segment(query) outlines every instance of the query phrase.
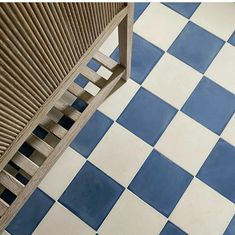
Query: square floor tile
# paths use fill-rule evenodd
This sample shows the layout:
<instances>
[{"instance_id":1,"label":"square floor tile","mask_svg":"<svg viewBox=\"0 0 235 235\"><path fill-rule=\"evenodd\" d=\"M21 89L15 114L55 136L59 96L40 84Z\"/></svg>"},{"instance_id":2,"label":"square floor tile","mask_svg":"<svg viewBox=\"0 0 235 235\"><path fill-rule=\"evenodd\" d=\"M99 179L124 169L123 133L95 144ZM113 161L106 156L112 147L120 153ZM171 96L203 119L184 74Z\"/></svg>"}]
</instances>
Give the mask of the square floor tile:
<instances>
[{"instance_id":1,"label":"square floor tile","mask_svg":"<svg viewBox=\"0 0 235 235\"><path fill-rule=\"evenodd\" d=\"M136 21L148 6L149 4L149 2L138 2L140 3L135 3L134 10L134 21Z\"/></svg>"},{"instance_id":2,"label":"square floor tile","mask_svg":"<svg viewBox=\"0 0 235 235\"><path fill-rule=\"evenodd\" d=\"M110 56L115 49L117 48L118 44L118 28L116 28L109 36L102 45L99 49L99 51L108 56Z\"/></svg>"},{"instance_id":3,"label":"square floor tile","mask_svg":"<svg viewBox=\"0 0 235 235\"><path fill-rule=\"evenodd\" d=\"M201 4L193 15L191 19L191 20L207 30L212 33L226 41L228 40L230 36L233 32L235 28L235 7L233 3L232 2L228 3L223 2L225 3L203 3Z\"/></svg>"},{"instance_id":4,"label":"square floor tile","mask_svg":"<svg viewBox=\"0 0 235 235\"><path fill-rule=\"evenodd\" d=\"M166 218L159 213L129 191L127 189L122 195L114 207L101 226L99 230L99 234L104 235L141 235L145 234L150 235L155 235L159 233L163 227L166 222Z\"/></svg>"},{"instance_id":5,"label":"square floor tile","mask_svg":"<svg viewBox=\"0 0 235 235\"><path fill-rule=\"evenodd\" d=\"M162 3L165 5L175 11L179 13L187 18L190 18L195 11L198 7L201 4L199 3L192 3L186 2L182 3L178 2L169 2L167 3Z\"/></svg>"},{"instance_id":6,"label":"square floor tile","mask_svg":"<svg viewBox=\"0 0 235 235\"><path fill-rule=\"evenodd\" d=\"M199 72L204 73L208 67L223 45L224 41L218 38L202 28L192 22L188 22L185 27L171 46L168 51L168 52L184 62L189 65L198 70Z\"/></svg>"},{"instance_id":7,"label":"square floor tile","mask_svg":"<svg viewBox=\"0 0 235 235\"><path fill-rule=\"evenodd\" d=\"M234 207L232 203L212 189L199 180L195 178L193 180L173 211L170 217L170 220L186 232L191 235L209 235L207 234L219 235L223 234L232 217L234 213Z\"/></svg>"},{"instance_id":8,"label":"square floor tile","mask_svg":"<svg viewBox=\"0 0 235 235\"><path fill-rule=\"evenodd\" d=\"M168 221L166 225L164 227L160 234L161 235L187 235L187 234L175 225L169 221Z\"/></svg>"},{"instance_id":9,"label":"square floor tile","mask_svg":"<svg viewBox=\"0 0 235 235\"><path fill-rule=\"evenodd\" d=\"M225 128L221 135L222 138L231 144L235 146L235 112Z\"/></svg>"},{"instance_id":10,"label":"square floor tile","mask_svg":"<svg viewBox=\"0 0 235 235\"><path fill-rule=\"evenodd\" d=\"M119 124L115 123L109 130L96 148L92 153L89 159L91 162L106 173L122 185L127 187L137 172L152 150L151 146L146 143L130 132Z\"/></svg>"},{"instance_id":11,"label":"square floor tile","mask_svg":"<svg viewBox=\"0 0 235 235\"><path fill-rule=\"evenodd\" d=\"M226 229L226 232L225 230L224 235L234 235L235 233L235 215L234 215L231 221Z\"/></svg>"},{"instance_id":12,"label":"square floor tile","mask_svg":"<svg viewBox=\"0 0 235 235\"><path fill-rule=\"evenodd\" d=\"M235 46L235 30L231 36L228 41L231 45Z\"/></svg>"},{"instance_id":13,"label":"square floor tile","mask_svg":"<svg viewBox=\"0 0 235 235\"><path fill-rule=\"evenodd\" d=\"M89 225L96 230L97 230L107 215L114 205L124 189L124 188L89 162L86 162L85 164L75 177L62 195L59 201L61 203L67 208Z\"/></svg>"},{"instance_id":14,"label":"square floor tile","mask_svg":"<svg viewBox=\"0 0 235 235\"><path fill-rule=\"evenodd\" d=\"M64 235L66 234L71 235L79 235L77 234L86 235L95 235L95 231L68 210L59 203L56 202L49 211L38 226L33 233L33 235Z\"/></svg>"},{"instance_id":15,"label":"square floor tile","mask_svg":"<svg viewBox=\"0 0 235 235\"><path fill-rule=\"evenodd\" d=\"M158 63L153 69L147 77L143 84L143 87L155 94L161 98L165 101L174 106L175 108L180 109L183 105L194 89L200 80L202 76L201 74L189 66L168 53L165 53Z\"/></svg>"},{"instance_id":16,"label":"square floor tile","mask_svg":"<svg viewBox=\"0 0 235 235\"><path fill-rule=\"evenodd\" d=\"M136 94L130 102L117 121L119 123L133 133L151 145L154 145L160 137L163 132L175 114L176 114L177 110L156 96L149 92L143 88L140 88Z\"/></svg>"},{"instance_id":17,"label":"square floor tile","mask_svg":"<svg viewBox=\"0 0 235 235\"><path fill-rule=\"evenodd\" d=\"M235 204L235 151L235 147L226 142L222 139L220 139L214 148L209 155L207 159L198 173L197 177L224 196L230 200Z\"/></svg>"},{"instance_id":18,"label":"square floor tile","mask_svg":"<svg viewBox=\"0 0 235 235\"><path fill-rule=\"evenodd\" d=\"M158 62L164 52L159 48L155 46L143 38L138 35L134 33L133 36L132 58L131 69L131 78L138 83L141 84L157 62ZM119 52L118 47L112 54L111 56L114 60L119 61Z\"/></svg>"},{"instance_id":19,"label":"square floor tile","mask_svg":"<svg viewBox=\"0 0 235 235\"><path fill-rule=\"evenodd\" d=\"M229 92L209 79L205 77L199 82L198 85L183 107L182 111L197 121L217 134L221 134L227 123L233 114L235 110L235 95Z\"/></svg>"},{"instance_id":20,"label":"square floor tile","mask_svg":"<svg viewBox=\"0 0 235 235\"><path fill-rule=\"evenodd\" d=\"M85 160L79 153L72 149L73 148L68 147L63 154L51 169L42 181L39 186L40 190L41 189L54 199L57 200L61 195L67 187L77 173L81 168L85 162ZM65 170L65 169L69 169L70 170ZM58 180L59 178L59 182L58 184Z\"/></svg>"},{"instance_id":21,"label":"square floor tile","mask_svg":"<svg viewBox=\"0 0 235 235\"><path fill-rule=\"evenodd\" d=\"M99 111L96 111L83 128L73 141L70 146L71 147L82 155L87 158L102 138L109 128L112 125L113 121Z\"/></svg>"},{"instance_id":22,"label":"square floor tile","mask_svg":"<svg viewBox=\"0 0 235 235\"><path fill-rule=\"evenodd\" d=\"M206 76L208 77L231 92L235 94L235 47L231 45L228 43L226 43L215 58L206 72Z\"/></svg>"},{"instance_id":23,"label":"square floor tile","mask_svg":"<svg viewBox=\"0 0 235 235\"><path fill-rule=\"evenodd\" d=\"M193 177L187 172L172 162L155 150L153 150L131 183L128 188L139 197L164 215L168 217L176 205L178 201L188 186Z\"/></svg>"},{"instance_id":24,"label":"square floor tile","mask_svg":"<svg viewBox=\"0 0 235 235\"><path fill-rule=\"evenodd\" d=\"M125 83L118 89L112 94L99 106L98 110L100 111L109 117L113 120L116 120L120 115L130 101L139 89L140 85L135 82L131 79L127 79L129 80Z\"/></svg>"},{"instance_id":25,"label":"square floor tile","mask_svg":"<svg viewBox=\"0 0 235 235\"><path fill-rule=\"evenodd\" d=\"M134 32L138 34L157 46L166 51L172 43L183 28L187 22L187 19L163 5L159 3L150 3L150 4L145 11L136 22L134 26Z\"/></svg>"},{"instance_id":26,"label":"square floor tile","mask_svg":"<svg viewBox=\"0 0 235 235\"><path fill-rule=\"evenodd\" d=\"M198 171L217 142L219 137L215 134L192 119L186 115L180 112L178 112L155 146L155 148L174 162L192 174L195 175Z\"/></svg>"},{"instance_id":27,"label":"square floor tile","mask_svg":"<svg viewBox=\"0 0 235 235\"><path fill-rule=\"evenodd\" d=\"M7 227L7 231L12 235L27 235L32 234L32 233L51 207L53 205L54 201L43 192L41 190L37 189L36 189L15 217Z\"/></svg>"}]
</instances>

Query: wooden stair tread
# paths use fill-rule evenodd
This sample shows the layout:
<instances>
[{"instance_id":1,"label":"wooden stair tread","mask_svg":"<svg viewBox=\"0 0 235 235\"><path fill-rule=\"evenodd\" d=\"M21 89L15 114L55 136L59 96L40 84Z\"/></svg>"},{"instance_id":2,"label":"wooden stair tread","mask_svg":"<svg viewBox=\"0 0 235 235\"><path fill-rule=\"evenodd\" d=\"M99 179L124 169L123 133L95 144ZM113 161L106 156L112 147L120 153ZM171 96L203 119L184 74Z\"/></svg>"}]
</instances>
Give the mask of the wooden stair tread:
<instances>
[{"instance_id":1,"label":"wooden stair tread","mask_svg":"<svg viewBox=\"0 0 235 235\"><path fill-rule=\"evenodd\" d=\"M106 68L112 71L113 71L113 70L118 64L117 62L104 54L99 51L92 57L95 59L95 60L101 64Z\"/></svg>"},{"instance_id":2,"label":"wooden stair tread","mask_svg":"<svg viewBox=\"0 0 235 235\"><path fill-rule=\"evenodd\" d=\"M69 86L68 90L70 93L86 102L88 105L94 97L88 92L83 89L78 85L74 82Z\"/></svg>"},{"instance_id":3,"label":"wooden stair tread","mask_svg":"<svg viewBox=\"0 0 235 235\"><path fill-rule=\"evenodd\" d=\"M10 191L16 195L18 195L24 187L24 185L14 177L6 171L4 170L0 172L0 183L5 187L10 190Z\"/></svg>"},{"instance_id":4,"label":"wooden stair tread","mask_svg":"<svg viewBox=\"0 0 235 235\"><path fill-rule=\"evenodd\" d=\"M42 127L56 136L60 139L62 139L66 133L67 131L66 129L54 121L47 117L46 116L43 120L42 122L41 120L40 126Z\"/></svg>"},{"instance_id":5,"label":"wooden stair tread","mask_svg":"<svg viewBox=\"0 0 235 235\"><path fill-rule=\"evenodd\" d=\"M54 105L56 106L53 106L65 115L72 119L74 121L76 121L81 115L81 114L78 110L71 106L67 104L63 103L59 101Z\"/></svg>"},{"instance_id":6,"label":"wooden stair tread","mask_svg":"<svg viewBox=\"0 0 235 235\"><path fill-rule=\"evenodd\" d=\"M35 135L33 134L31 134L29 138L26 141L29 145L39 152L43 154L44 156L48 157L53 150L53 148L48 144L44 141Z\"/></svg>"},{"instance_id":7,"label":"wooden stair tread","mask_svg":"<svg viewBox=\"0 0 235 235\"><path fill-rule=\"evenodd\" d=\"M81 74L85 77L90 81L96 85L100 88L102 88L107 81L101 76L91 69L89 68L90 67L84 66L81 71Z\"/></svg>"},{"instance_id":8,"label":"wooden stair tread","mask_svg":"<svg viewBox=\"0 0 235 235\"><path fill-rule=\"evenodd\" d=\"M28 158L21 153L19 152L17 152L11 161L27 173L32 176L35 174L39 167L33 162Z\"/></svg>"}]
</instances>

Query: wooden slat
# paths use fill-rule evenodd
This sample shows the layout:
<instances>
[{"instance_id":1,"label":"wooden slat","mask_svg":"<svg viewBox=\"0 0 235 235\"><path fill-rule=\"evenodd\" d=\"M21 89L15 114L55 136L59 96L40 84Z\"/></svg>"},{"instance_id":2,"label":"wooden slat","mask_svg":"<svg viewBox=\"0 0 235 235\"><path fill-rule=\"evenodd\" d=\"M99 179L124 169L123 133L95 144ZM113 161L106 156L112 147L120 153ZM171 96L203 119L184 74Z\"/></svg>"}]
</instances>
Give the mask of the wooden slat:
<instances>
[{"instance_id":1,"label":"wooden slat","mask_svg":"<svg viewBox=\"0 0 235 235\"><path fill-rule=\"evenodd\" d=\"M67 130L58 124L54 121L47 117L46 117L41 121L40 126L42 127L56 136L61 139L63 138L67 131Z\"/></svg>"},{"instance_id":2,"label":"wooden slat","mask_svg":"<svg viewBox=\"0 0 235 235\"><path fill-rule=\"evenodd\" d=\"M68 89L69 92L75 96L81 99L87 103L88 105L91 102L94 97L88 92L83 89L78 85L74 82L73 82Z\"/></svg>"},{"instance_id":3,"label":"wooden slat","mask_svg":"<svg viewBox=\"0 0 235 235\"><path fill-rule=\"evenodd\" d=\"M7 203L0 198L0 217L3 216L4 212L5 213L9 206Z\"/></svg>"},{"instance_id":4,"label":"wooden slat","mask_svg":"<svg viewBox=\"0 0 235 235\"><path fill-rule=\"evenodd\" d=\"M39 167L33 162L28 158L21 153L19 152L17 152L14 157L13 157L11 161L27 173L32 176L35 174Z\"/></svg>"},{"instance_id":5,"label":"wooden slat","mask_svg":"<svg viewBox=\"0 0 235 235\"><path fill-rule=\"evenodd\" d=\"M101 64L106 68L112 71L118 63L114 60L109 57L108 57L99 51L97 51L97 52L93 57L95 60Z\"/></svg>"},{"instance_id":6,"label":"wooden slat","mask_svg":"<svg viewBox=\"0 0 235 235\"><path fill-rule=\"evenodd\" d=\"M10 191L16 195L18 195L24 187L25 186L14 177L6 171L4 170L0 172L0 183L5 187L10 190Z\"/></svg>"},{"instance_id":7,"label":"wooden slat","mask_svg":"<svg viewBox=\"0 0 235 235\"><path fill-rule=\"evenodd\" d=\"M84 66L81 71L81 74L85 77L90 81L96 85L100 88L103 88L106 83L106 80L101 76L91 69L89 67L85 66Z\"/></svg>"},{"instance_id":8,"label":"wooden slat","mask_svg":"<svg viewBox=\"0 0 235 235\"><path fill-rule=\"evenodd\" d=\"M65 103L60 102L59 100L55 105L56 110L57 109L65 115L70 118L74 121L76 121L81 115L81 113L77 110L71 106Z\"/></svg>"},{"instance_id":9,"label":"wooden slat","mask_svg":"<svg viewBox=\"0 0 235 235\"><path fill-rule=\"evenodd\" d=\"M53 150L53 148L44 141L35 135L33 134L31 134L29 138L26 141L29 145L39 152L43 154L43 155L47 157Z\"/></svg>"}]
</instances>

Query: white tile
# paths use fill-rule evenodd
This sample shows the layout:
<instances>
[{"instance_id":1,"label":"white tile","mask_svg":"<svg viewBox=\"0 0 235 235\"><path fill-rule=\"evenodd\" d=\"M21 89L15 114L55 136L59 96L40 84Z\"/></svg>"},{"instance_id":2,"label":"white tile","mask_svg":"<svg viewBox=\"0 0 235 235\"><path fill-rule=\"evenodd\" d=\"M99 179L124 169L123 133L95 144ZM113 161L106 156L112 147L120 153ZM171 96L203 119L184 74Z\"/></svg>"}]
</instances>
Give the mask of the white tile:
<instances>
[{"instance_id":1,"label":"white tile","mask_svg":"<svg viewBox=\"0 0 235 235\"><path fill-rule=\"evenodd\" d=\"M196 87L202 76L201 74L192 68L166 52L161 59L153 69L144 81L143 86L144 87L164 100L179 110L183 105L194 89Z\"/></svg>"},{"instance_id":2,"label":"white tile","mask_svg":"<svg viewBox=\"0 0 235 235\"><path fill-rule=\"evenodd\" d=\"M134 32L135 32L163 50L167 50L176 38L183 28L187 22L187 19L163 5L159 3L151 3L146 9L144 13L139 18L134 25Z\"/></svg>"},{"instance_id":3,"label":"white tile","mask_svg":"<svg viewBox=\"0 0 235 235\"><path fill-rule=\"evenodd\" d=\"M111 55L111 54L118 45L118 29L116 28L107 39L100 48L99 51L100 51L106 55L108 56Z\"/></svg>"},{"instance_id":4,"label":"white tile","mask_svg":"<svg viewBox=\"0 0 235 235\"><path fill-rule=\"evenodd\" d=\"M222 48L211 64L206 72L206 76L208 77L231 92L235 94L235 47L231 45L227 42Z\"/></svg>"},{"instance_id":5,"label":"white tile","mask_svg":"<svg viewBox=\"0 0 235 235\"><path fill-rule=\"evenodd\" d=\"M170 159L180 166L185 169L192 174L195 175L198 171L215 145L219 137L208 129L204 127L183 113L178 112L155 146L156 149Z\"/></svg>"},{"instance_id":6,"label":"white tile","mask_svg":"<svg viewBox=\"0 0 235 235\"><path fill-rule=\"evenodd\" d=\"M151 235L155 235L160 233L165 224L167 220L166 218L136 196L130 192L131 191L126 190L116 204L97 232L101 235L144 235L142 234Z\"/></svg>"},{"instance_id":7,"label":"white tile","mask_svg":"<svg viewBox=\"0 0 235 235\"><path fill-rule=\"evenodd\" d=\"M221 135L222 138L230 143L235 146L235 114L234 114L228 123Z\"/></svg>"},{"instance_id":8,"label":"white tile","mask_svg":"<svg viewBox=\"0 0 235 235\"><path fill-rule=\"evenodd\" d=\"M102 112L106 115L110 117L111 119L116 120L125 108L129 102L133 97L139 88L141 86L129 78L128 81L125 83L117 90L106 99L101 105L98 109L98 110Z\"/></svg>"},{"instance_id":9,"label":"white tile","mask_svg":"<svg viewBox=\"0 0 235 235\"><path fill-rule=\"evenodd\" d=\"M5 230L0 234L3 235L10 235L10 233L9 233Z\"/></svg>"},{"instance_id":10,"label":"white tile","mask_svg":"<svg viewBox=\"0 0 235 235\"><path fill-rule=\"evenodd\" d=\"M56 200L58 199L78 172L81 168L84 163L85 163L85 159L78 153L74 150L72 148L68 147L63 154L48 173L41 183L40 182L39 188L46 192L47 194Z\"/></svg>"},{"instance_id":11,"label":"white tile","mask_svg":"<svg viewBox=\"0 0 235 235\"><path fill-rule=\"evenodd\" d=\"M86 89L86 91L94 96L96 96L100 90L100 88L93 83L89 81L84 88L85 91Z\"/></svg>"},{"instance_id":12,"label":"white tile","mask_svg":"<svg viewBox=\"0 0 235 235\"><path fill-rule=\"evenodd\" d=\"M103 66L102 66L98 69L97 74L98 74L107 80L109 79L112 74L112 72Z\"/></svg>"},{"instance_id":13,"label":"white tile","mask_svg":"<svg viewBox=\"0 0 235 235\"><path fill-rule=\"evenodd\" d=\"M234 3L230 2L232 3L201 3L191 18L191 20L207 30L212 33L224 40L227 41L232 34L235 29L235 7Z\"/></svg>"},{"instance_id":14,"label":"white tile","mask_svg":"<svg viewBox=\"0 0 235 235\"><path fill-rule=\"evenodd\" d=\"M151 146L146 143L120 125L115 122L100 142L93 152L89 158L90 161L101 169L114 179L124 186L128 186L131 181L137 172L152 150Z\"/></svg>"},{"instance_id":15,"label":"white tile","mask_svg":"<svg viewBox=\"0 0 235 235\"><path fill-rule=\"evenodd\" d=\"M56 202L49 211L37 227L33 233L33 235L43 235L47 234L56 235L67 235L65 234L72 235L95 235L95 231L68 210L60 204Z\"/></svg>"},{"instance_id":16,"label":"white tile","mask_svg":"<svg viewBox=\"0 0 235 235\"><path fill-rule=\"evenodd\" d=\"M178 226L191 235L207 235L211 234L215 235L219 235L223 234L231 219L235 212L233 203L228 200L219 194L211 188L196 178L195 177L173 211L169 219Z\"/></svg>"}]
</instances>

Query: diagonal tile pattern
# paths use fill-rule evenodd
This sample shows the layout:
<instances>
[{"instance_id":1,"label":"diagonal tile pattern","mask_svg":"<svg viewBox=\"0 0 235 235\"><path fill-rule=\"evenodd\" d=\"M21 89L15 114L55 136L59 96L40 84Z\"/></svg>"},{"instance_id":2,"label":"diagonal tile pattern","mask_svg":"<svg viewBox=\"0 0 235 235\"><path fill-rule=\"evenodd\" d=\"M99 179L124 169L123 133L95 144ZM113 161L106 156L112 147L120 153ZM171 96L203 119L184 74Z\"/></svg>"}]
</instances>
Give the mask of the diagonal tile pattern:
<instances>
[{"instance_id":1,"label":"diagonal tile pattern","mask_svg":"<svg viewBox=\"0 0 235 235\"><path fill-rule=\"evenodd\" d=\"M3 235L43 235L47 234L56 235L76 234L81 235L186 235L235 235L235 75L235 19L235 3L135 3L134 36L131 78L108 98L100 107L36 190L5 231ZM104 53L118 59L117 38L116 29L100 49ZM32 149L25 145L19 150L29 157L36 157ZM89 84L82 76L78 76L75 81L83 87L89 88ZM72 100L73 106L82 112L86 104L82 103L78 100ZM11 203L14 197L5 189L0 195ZM105 72L93 60L88 67L101 73ZM74 123L60 116L58 120L67 128ZM34 134L47 138L38 128ZM17 177L24 183L24 177L19 173Z\"/></svg>"}]
</instances>

